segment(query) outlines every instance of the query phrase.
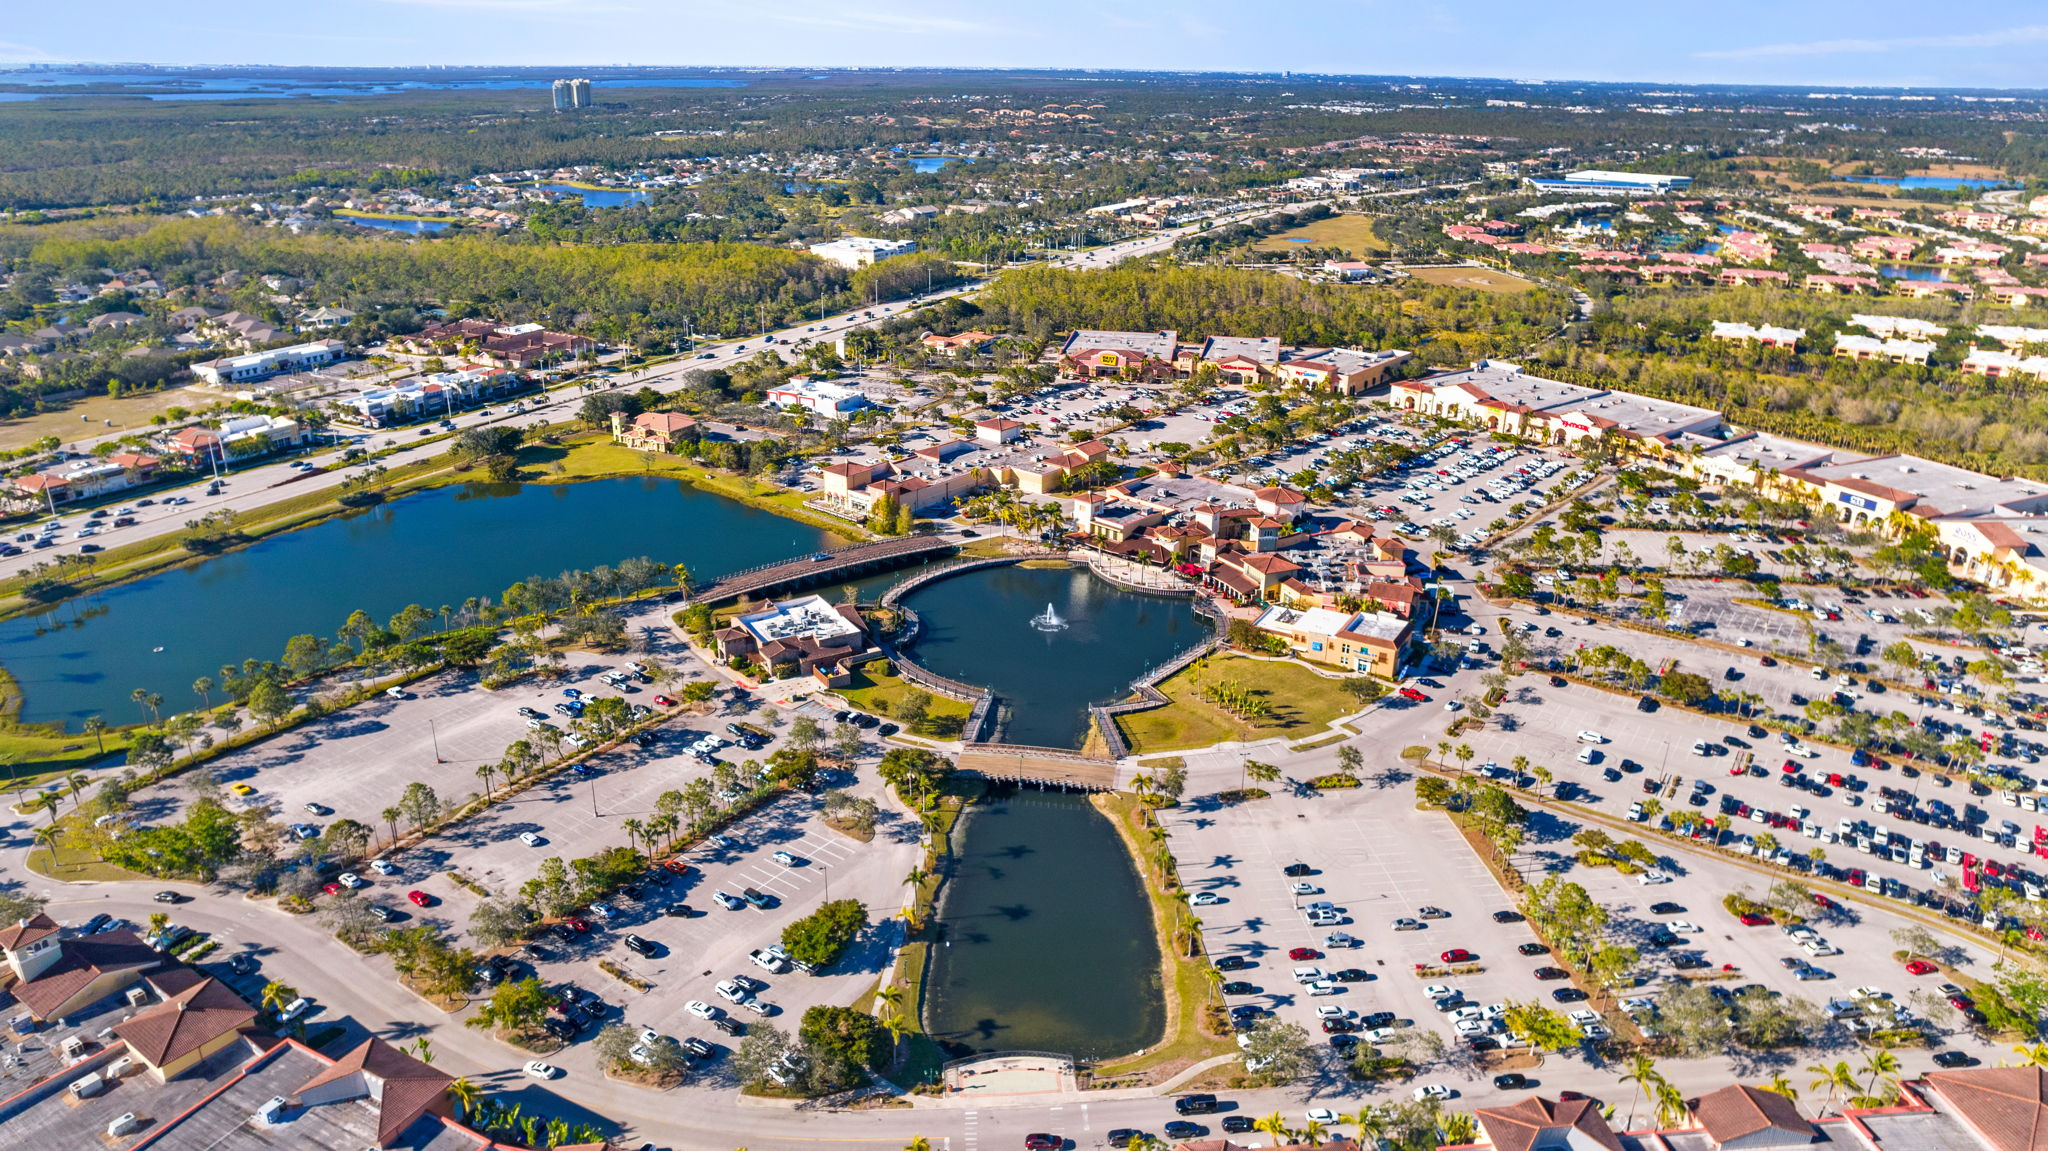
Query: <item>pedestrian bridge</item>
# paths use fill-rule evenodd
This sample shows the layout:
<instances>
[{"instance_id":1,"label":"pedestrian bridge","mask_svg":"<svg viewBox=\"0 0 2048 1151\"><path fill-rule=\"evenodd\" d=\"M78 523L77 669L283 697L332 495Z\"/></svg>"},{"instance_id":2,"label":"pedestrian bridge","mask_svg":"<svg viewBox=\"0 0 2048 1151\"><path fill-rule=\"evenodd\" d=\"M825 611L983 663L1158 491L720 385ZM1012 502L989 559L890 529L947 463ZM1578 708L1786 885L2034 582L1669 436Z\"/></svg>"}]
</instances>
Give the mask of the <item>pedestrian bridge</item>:
<instances>
[{"instance_id":1,"label":"pedestrian bridge","mask_svg":"<svg viewBox=\"0 0 2048 1151\"><path fill-rule=\"evenodd\" d=\"M744 598L755 598L832 584L910 563L954 549L955 542L929 535L868 541L825 552L814 553L733 573L694 590L691 601L708 605Z\"/></svg>"},{"instance_id":2,"label":"pedestrian bridge","mask_svg":"<svg viewBox=\"0 0 2048 1151\"><path fill-rule=\"evenodd\" d=\"M1073 750L998 743L966 743L957 760L958 769L974 773L986 779L1104 791L1116 789L1117 760L1085 755Z\"/></svg>"}]
</instances>

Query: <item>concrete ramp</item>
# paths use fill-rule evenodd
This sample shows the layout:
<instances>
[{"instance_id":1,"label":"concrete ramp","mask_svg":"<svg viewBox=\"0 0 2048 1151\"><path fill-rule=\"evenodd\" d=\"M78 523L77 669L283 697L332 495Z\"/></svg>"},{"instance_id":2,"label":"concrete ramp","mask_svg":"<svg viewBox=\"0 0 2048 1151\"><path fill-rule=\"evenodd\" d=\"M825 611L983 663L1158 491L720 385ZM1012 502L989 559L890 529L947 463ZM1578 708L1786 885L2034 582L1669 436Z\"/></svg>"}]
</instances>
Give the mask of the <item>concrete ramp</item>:
<instances>
[{"instance_id":1,"label":"concrete ramp","mask_svg":"<svg viewBox=\"0 0 2048 1151\"><path fill-rule=\"evenodd\" d=\"M1113 790L1116 785L1117 760L1087 756L1071 750L996 743L971 743L964 746L957 760L958 767L988 779L1068 786L1091 790Z\"/></svg>"}]
</instances>

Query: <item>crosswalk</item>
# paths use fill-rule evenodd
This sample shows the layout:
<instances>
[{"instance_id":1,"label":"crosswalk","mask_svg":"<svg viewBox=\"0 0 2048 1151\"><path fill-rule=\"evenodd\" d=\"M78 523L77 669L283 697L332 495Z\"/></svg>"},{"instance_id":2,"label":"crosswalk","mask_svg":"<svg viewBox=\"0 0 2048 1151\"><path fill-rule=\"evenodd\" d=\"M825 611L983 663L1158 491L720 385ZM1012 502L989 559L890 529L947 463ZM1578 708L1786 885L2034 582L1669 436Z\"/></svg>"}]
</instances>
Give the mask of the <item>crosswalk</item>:
<instances>
[{"instance_id":1,"label":"crosswalk","mask_svg":"<svg viewBox=\"0 0 2048 1151\"><path fill-rule=\"evenodd\" d=\"M978 1151L978 1112L970 1110L964 1113L964 1124L963 1145L964 1151Z\"/></svg>"}]
</instances>

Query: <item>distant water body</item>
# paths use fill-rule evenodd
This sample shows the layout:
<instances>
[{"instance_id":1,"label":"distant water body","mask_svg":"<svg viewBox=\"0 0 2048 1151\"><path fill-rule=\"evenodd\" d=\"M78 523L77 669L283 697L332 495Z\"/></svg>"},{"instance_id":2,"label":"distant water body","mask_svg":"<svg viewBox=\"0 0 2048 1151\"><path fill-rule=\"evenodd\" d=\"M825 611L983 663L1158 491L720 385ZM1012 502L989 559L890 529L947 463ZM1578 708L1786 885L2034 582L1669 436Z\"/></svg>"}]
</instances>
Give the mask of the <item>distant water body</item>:
<instances>
[{"instance_id":1,"label":"distant water body","mask_svg":"<svg viewBox=\"0 0 2048 1151\"><path fill-rule=\"evenodd\" d=\"M356 80L322 70L308 70L303 74L276 73L250 74L171 71L152 73L101 73L70 71L0 71L0 85L43 90L32 92L0 92L0 101L95 95L139 95L157 101L383 95L410 91L509 90L530 89L545 96L551 81L546 77L482 76L468 78L385 71ZM743 81L703 75L659 74L645 76L593 77L601 96L605 89L743 87Z\"/></svg>"}]
</instances>

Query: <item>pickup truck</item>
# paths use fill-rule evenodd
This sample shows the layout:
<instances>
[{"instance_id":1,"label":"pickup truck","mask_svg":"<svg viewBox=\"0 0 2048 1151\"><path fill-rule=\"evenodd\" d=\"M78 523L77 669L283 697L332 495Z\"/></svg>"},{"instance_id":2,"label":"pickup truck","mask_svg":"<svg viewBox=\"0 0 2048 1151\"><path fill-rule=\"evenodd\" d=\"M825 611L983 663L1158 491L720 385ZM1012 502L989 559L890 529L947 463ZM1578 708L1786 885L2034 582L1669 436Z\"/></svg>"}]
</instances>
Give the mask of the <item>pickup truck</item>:
<instances>
[{"instance_id":1,"label":"pickup truck","mask_svg":"<svg viewBox=\"0 0 2048 1151\"><path fill-rule=\"evenodd\" d=\"M772 973L779 974L789 969L784 956L762 949L755 949L749 953L751 961L757 966Z\"/></svg>"}]
</instances>

